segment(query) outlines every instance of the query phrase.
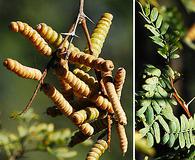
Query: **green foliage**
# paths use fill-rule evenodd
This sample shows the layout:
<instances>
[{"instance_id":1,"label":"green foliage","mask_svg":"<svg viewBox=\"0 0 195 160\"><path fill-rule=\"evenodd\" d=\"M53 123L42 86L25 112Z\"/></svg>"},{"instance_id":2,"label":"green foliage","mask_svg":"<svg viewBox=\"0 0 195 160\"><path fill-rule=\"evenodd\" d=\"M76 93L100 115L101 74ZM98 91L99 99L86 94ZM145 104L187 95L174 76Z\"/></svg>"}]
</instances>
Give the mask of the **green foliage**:
<instances>
[{"instance_id":1,"label":"green foliage","mask_svg":"<svg viewBox=\"0 0 195 160\"><path fill-rule=\"evenodd\" d=\"M173 59L179 58L179 54L177 52L180 47L181 49L181 44L178 40L183 36L184 32L183 33L184 28L180 20L181 18L180 16L179 19L172 17L177 13L179 12L175 9L176 8L167 10L164 7L161 12L155 7L151 8L150 4L145 4L147 5L143 6L139 3L141 8L141 12L140 13L147 23L145 26L153 35L149 37L153 40L153 42L159 46L159 48L157 52L164 58L168 60ZM177 28L172 26L176 26L169 22L173 22L175 24L177 23ZM177 19L174 21L172 21L172 19Z\"/></svg>"},{"instance_id":2,"label":"green foliage","mask_svg":"<svg viewBox=\"0 0 195 160\"><path fill-rule=\"evenodd\" d=\"M173 152L170 157L168 152L166 156L159 157L155 159L169 159L167 158L173 159L176 157L184 158L182 154L178 155L179 151L185 151L185 157L191 156L195 146L195 113L190 119L183 114L179 116L176 116L173 111L173 107L177 106L177 102L181 103L186 104L184 100L180 97L173 85L175 80L181 75L169 65L169 61L180 57L177 52L181 47L180 39L183 37L185 31L182 22L182 18L179 14L176 8L168 9L165 7L158 8L154 7L152 8L149 3L143 7L140 3L141 9L141 13L140 13L147 23L145 26L154 36L150 36L153 42L159 46L158 51L157 51L161 56L165 58L165 64L162 68L158 68L150 64L146 65L145 69L144 69L142 78L144 83L142 84L142 88L137 97L137 102L136 116L137 120L136 124L140 134L147 139L148 146L153 146L161 144L169 147L177 151ZM177 99L174 98L176 94ZM177 18L173 17L177 15Z\"/></svg>"},{"instance_id":3,"label":"green foliage","mask_svg":"<svg viewBox=\"0 0 195 160\"><path fill-rule=\"evenodd\" d=\"M54 124L50 123L43 123L39 121L39 118L37 114L36 114L31 110L30 109L27 113L19 117L17 117L18 123L17 128L16 126L17 132L18 133L14 133L1 129L0 132L0 150L4 151L6 155L8 158L12 157L13 159L17 157L22 157L26 152L35 151L42 151L47 152L52 155L58 159L63 160L61 159L71 158L77 155L77 152L73 150L69 150L67 146L69 140L72 134L70 130L68 128L57 130L54 129Z\"/></svg>"},{"instance_id":4,"label":"green foliage","mask_svg":"<svg viewBox=\"0 0 195 160\"><path fill-rule=\"evenodd\" d=\"M185 7L188 12L195 12L195 1L193 0L181 0L181 1Z\"/></svg>"}]
</instances>

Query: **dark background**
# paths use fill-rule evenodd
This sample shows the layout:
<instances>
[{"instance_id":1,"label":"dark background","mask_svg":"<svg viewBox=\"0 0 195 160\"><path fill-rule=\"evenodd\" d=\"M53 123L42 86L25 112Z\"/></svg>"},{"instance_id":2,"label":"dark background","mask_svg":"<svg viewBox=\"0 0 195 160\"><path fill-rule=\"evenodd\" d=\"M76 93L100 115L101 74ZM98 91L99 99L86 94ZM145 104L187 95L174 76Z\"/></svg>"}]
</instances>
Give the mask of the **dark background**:
<instances>
[{"instance_id":1,"label":"dark background","mask_svg":"<svg viewBox=\"0 0 195 160\"><path fill-rule=\"evenodd\" d=\"M56 1L52 0L16 0L12 1L0 0L0 58L1 63L0 72L1 81L0 86L0 107L2 126L5 129L15 132L16 130L16 121L9 118L10 113L14 111L21 111L29 100L36 86L37 82L23 79L8 71L2 65L4 59L8 57L15 59L25 65L42 69L48 60L48 58L41 56L30 42L18 33L14 33L9 30L8 26L10 22L19 20L25 22L34 27L39 23L44 22L60 33L63 32L67 32L69 27L71 26L77 16L79 4L79 0L60 0ZM126 130L129 141L129 148L126 156L122 158L117 137L114 128L112 137L111 152L107 151L103 157L103 159L110 159L114 160L123 159L131 159L132 155L132 12L132 4L131 0L120 1L114 0L111 1L107 0L102 1L96 0L86 0L84 10L87 15L96 23L101 15L105 12L109 12L113 14L114 18L109 34L104 45L103 51L101 55L104 58L113 60L116 69L122 66L127 70L127 76L122 95L122 103L128 116L128 123ZM71 128L75 131L75 128L71 122L63 117L52 118L48 117L45 113L46 108L52 105L52 102L40 91L32 106L36 112L40 115L42 121L55 123L57 128ZM36 152L25 154L26 159L32 160L41 156L42 160L55 159L46 153ZM79 25L77 32L80 38L74 39L74 44L80 48L81 50L85 48L86 42L80 26ZM72 159L75 160L79 160L84 159L90 147L84 147L81 145L74 148L78 151L78 156ZM46 80L48 82L55 82L55 77L50 73ZM91 32L94 27L94 25L89 22L88 25Z\"/></svg>"}]
</instances>

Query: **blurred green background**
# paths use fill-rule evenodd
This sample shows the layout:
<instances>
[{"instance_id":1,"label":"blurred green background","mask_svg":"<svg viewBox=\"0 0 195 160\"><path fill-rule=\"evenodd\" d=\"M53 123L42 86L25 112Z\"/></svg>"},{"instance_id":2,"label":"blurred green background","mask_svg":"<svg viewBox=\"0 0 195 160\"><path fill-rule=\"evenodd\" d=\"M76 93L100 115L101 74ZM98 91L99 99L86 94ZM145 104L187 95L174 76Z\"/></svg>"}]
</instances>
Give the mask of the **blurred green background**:
<instances>
[{"instance_id":1,"label":"blurred green background","mask_svg":"<svg viewBox=\"0 0 195 160\"><path fill-rule=\"evenodd\" d=\"M25 65L42 69L48 60L48 58L41 56L30 42L18 33L14 33L9 30L8 26L10 22L19 20L25 22L34 27L39 23L44 22L60 33L63 32L67 32L69 27L72 25L78 13L79 1L77 0L60 0L56 1L52 0L36 0L32 1L28 0L16 0L12 1L0 0L0 56L1 64L5 58L9 57L17 60ZM128 116L128 123L126 130L129 141L129 148L127 154L122 158L118 141L115 129L113 128L111 151L105 153L102 159L110 159L114 160L123 159L131 159L132 155L132 73L132 15L133 13L131 0L120 1L116 0L108 1L110 0L85 0L84 12L96 23L100 17L105 12L110 12L115 16L108 36L104 45L103 51L101 55L104 58L113 60L115 67L115 71L119 67L125 67L127 74L126 80L122 95L122 103ZM5 129L15 132L16 130L16 121L9 118L10 113L14 111L20 111L26 105L34 90L37 82L23 79L8 71L1 65L0 70L0 75L1 79L0 88L1 92L0 97L0 107L2 126ZM53 105L51 101L40 91L32 106L37 113L41 116L42 121L55 123L56 128L72 128L72 131L76 129L71 122L63 117L51 118L45 114L46 108ZM74 39L74 44L82 50L85 48L86 44L85 38L80 26L78 26L77 35L81 38ZM25 158L32 160L41 156L42 160L55 159L46 153L34 152L25 155ZM75 160L85 159L87 153L90 148L79 145L72 149L78 150L78 156L72 159ZM55 83L55 77L51 72L45 81ZM88 24L90 33L95 26L89 22Z\"/></svg>"}]
</instances>

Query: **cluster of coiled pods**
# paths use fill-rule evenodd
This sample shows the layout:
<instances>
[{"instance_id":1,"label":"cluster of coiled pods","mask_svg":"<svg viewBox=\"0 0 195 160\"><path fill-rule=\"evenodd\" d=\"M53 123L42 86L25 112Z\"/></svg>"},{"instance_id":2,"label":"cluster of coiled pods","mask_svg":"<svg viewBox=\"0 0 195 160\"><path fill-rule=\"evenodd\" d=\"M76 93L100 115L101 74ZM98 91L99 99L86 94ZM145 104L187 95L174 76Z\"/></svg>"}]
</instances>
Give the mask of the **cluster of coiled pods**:
<instances>
[{"instance_id":1,"label":"cluster of coiled pods","mask_svg":"<svg viewBox=\"0 0 195 160\"><path fill-rule=\"evenodd\" d=\"M3 63L6 68L23 78L32 79L39 81L41 81L41 90L53 101L54 106L47 108L47 114L53 117L60 115L63 115L67 117L78 127L78 131L73 135L68 146L72 147L99 133L101 134L87 155L87 160L97 160L110 145L110 132L110 126L115 125L119 139L122 152L124 154L126 153L128 145L127 137L125 131L125 126L127 123L127 118L120 101L121 93L125 79L126 72L124 68L119 68L112 78L112 72L114 68L113 62L99 57L105 40L111 25L113 17L111 13L104 13L98 22L90 38L92 48L87 47L83 52L72 44L69 45L69 41L64 41L64 38L50 27L44 23L37 24L36 30L31 27L27 24L19 21L10 23L10 29L15 32L19 32L30 40L41 54L46 56L53 57L56 52L51 48L59 49L60 46L68 50L69 54L68 60L63 59L62 54L57 55L55 61L51 68L54 70L54 74L57 78L61 86L61 90L58 90L53 84L45 83L42 79L42 72L37 69L25 66L15 60L8 58ZM87 72L92 69L100 73L100 77L96 78L92 76ZM73 70L69 70L69 63L75 64L75 68ZM106 141L103 139L105 135L109 135Z\"/></svg>"}]
</instances>

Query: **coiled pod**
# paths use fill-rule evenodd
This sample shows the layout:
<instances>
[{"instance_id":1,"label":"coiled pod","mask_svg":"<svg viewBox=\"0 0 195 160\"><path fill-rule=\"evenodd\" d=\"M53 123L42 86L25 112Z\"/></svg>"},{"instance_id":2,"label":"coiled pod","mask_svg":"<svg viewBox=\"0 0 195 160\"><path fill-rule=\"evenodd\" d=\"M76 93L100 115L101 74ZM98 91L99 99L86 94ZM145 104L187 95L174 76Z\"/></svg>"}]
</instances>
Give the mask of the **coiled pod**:
<instances>
[{"instance_id":1,"label":"coiled pod","mask_svg":"<svg viewBox=\"0 0 195 160\"><path fill-rule=\"evenodd\" d=\"M70 71L59 65L57 66L56 66L55 70L57 75L58 75L73 88L74 91L83 96L88 97L91 93L91 91L88 85L77 77Z\"/></svg>"},{"instance_id":2,"label":"coiled pod","mask_svg":"<svg viewBox=\"0 0 195 160\"><path fill-rule=\"evenodd\" d=\"M37 31L45 40L46 41L50 44L54 46L55 48L59 48L62 43L64 40L64 39L61 34L57 33L52 27L47 25L48 24L42 23L41 23L37 25L36 29ZM73 51L80 52L80 50L72 44L70 44L70 46L69 51ZM67 41L63 44L63 48L67 48L69 44L69 42Z\"/></svg>"},{"instance_id":3,"label":"coiled pod","mask_svg":"<svg viewBox=\"0 0 195 160\"><path fill-rule=\"evenodd\" d=\"M96 104L100 109L105 110L112 114L113 113L114 113L112 106L112 105L108 99L98 94L97 94L93 96L89 99Z\"/></svg>"},{"instance_id":4,"label":"coiled pod","mask_svg":"<svg viewBox=\"0 0 195 160\"><path fill-rule=\"evenodd\" d=\"M114 115L115 114L117 119L120 124L125 125L127 124L127 118L125 113L121 105L120 101L116 92L115 87L113 83L113 79L112 79L111 75L107 75L103 77L103 80L106 91L108 95L108 97L112 105L114 111Z\"/></svg>"},{"instance_id":5,"label":"coiled pod","mask_svg":"<svg viewBox=\"0 0 195 160\"><path fill-rule=\"evenodd\" d=\"M106 141L102 139L99 139L93 146L87 155L86 160L98 160L100 157L105 151L108 147L108 145Z\"/></svg>"},{"instance_id":6,"label":"coiled pod","mask_svg":"<svg viewBox=\"0 0 195 160\"><path fill-rule=\"evenodd\" d=\"M80 125L79 128L82 133L86 135L91 136L94 132L94 128L88 123L84 123Z\"/></svg>"},{"instance_id":7,"label":"coiled pod","mask_svg":"<svg viewBox=\"0 0 195 160\"><path fill-rule=\"evenodd\" d=\"M69 116L73 113L73 108L66 99L64 99L63 95L52 85L48 84L44 83L46 84L43 84L41 88L44 92L55 104L58 108L64 115Z\"/></svg>"},{"instance_id":8,"label":"coiled pod","mask_svg":"<svg viewBox=\"0 0 195 160\"><path fill-rule=\"evenodd\" d=\"M85 109L87 107L94 106L96 105L87 98L81 98L78 100L74 100L70 101L71 107L72 105L74 109L78 111L78 110Z\"/></svg>"},{"instance_id":9,"label":"coiled pod","mask_svg":"<svg viewBox=\"0 0 195 160\"><path fill-rule=\"evenodd\" d=\"M71 117L73 122L76 124L81 124L85 122L89 122L98 118L100 114L100 113L97 108L93 107L88 107L86 108L73 113Z\"/></svg>"},{"instance_id":10,"label":"coiled pod","mask_svg":"<svg viewBox=\"0 0 195 160\"><path fill-rule=\"evenodd\" d=\"M109 30L112 23L113 15L109 13L104 13L98 22L94 30L93 31L93 32L90 39L91 39L92 51L92 55L96 57L98 57L101 52L103 45L103 44L105 40ZM89 53L89 49L88 50L87 48L86 53Z\"/></svg>"},{"instance_id":11,"label":"coiled pod","mask_svg":"<svg viewBox=\"0 0 195 160\"><path fill-rule=\"evenodd\" d=\"M37 25L36 29L41 36L50 44L57 48L60 46L63 40L63 38L61 34L59 34L55 31L49 26L44 23L41 23Z\"/></svg>"},{"instance_id":12,"label":"coiled pod","mask_svg":"<svg viewBox=\"0 0 195 160\"><path fill-rule=\"evenodd\" d=\"M55 117L59 115L62 115L62 112L55 106L51 106L53 107L48 107L46 111L47 115L52 116L50 117Z\"/></svg>"},{"instance_id":13,"label":"coiled pod","mask_svg":"<svg viewBox=\"0 0 195 160\"><path fill-rule=\"evenodd\" d=\"M30 40L34 45L38 51L42 54L46 56L50 56L52 54L52 50L46 42L38 33L38 32L28 25L27 23L23 23L23 22L18 21L16 22L11 22L10 25L11 30L15 32L19 32Z\"/></svg>"},{"instance_id":14,"label":"coiled pod","mask_svg":"<svg viewBox=\"0 0 195 160\"><path fill-rule=\"evenodd\" d=\"M127 151L128 146L128 142L125 130L125 127L122 125L118 123L116 123L116 127L117 133L119 137L120 143L120 147L123 154L124 155Z\"/></svg>"},{"instance_id":15,"label":"coiled pod","mask_svg":"<svg viewBox=\"0 0 195 160\"><path fill-rule=\"evenodd\" d=\"M73 51L71 52L70 52L69 56L69 60L74 63L77 63L82 64L91 68L93 68L99 71L103 71L105 72L112 71L114 69L114 65L112 61L110 60L105 60L102 58L97 58L91 55L87 54L86 54L83 52L77 52Z\"/></svg>"},{"instance_id":16,"label":"coiled pod","mask_svg":"<svg viewBox=\"0 0 195 160\"><path fill-rule=\"evenodd\" d=\"M8 58L4 60L3 65L9 70L13 72L19 76L23 78L38 80L40 80L42 76L42 74L40 70L34 68L28 67L23 65L17 61L9 58Z\"/></svg>"},{"instance_id":17,"label":"coiled pod","mask_svg":"<svg viewBox=\"0 0 195 160\"><path fill-rule=\"evenodd\" d=\"M83 81L88 85L91 87L96 86L94 85L98 85L98 83L93 76L91 76L87 73L80 69L76 68L77 69L74 69L73 73L79 78Z\"/></svg>"},{"instance_id":18,"label":"coiled pod","mask_svg":"<svg viewBox=\"0 0 195 160\"><path fill-rule=\"evenodd\" d=\"M118 69L115 75L114 80L114 84L116 92L120 100L121 94L121 90L122 92L123 85L125 81L126 74L126 70L123 68L118 68Z\"/></svg>"},{"instance_id":19,"label":"coiled pod","mask_svg":"<svg viewBox=\"0 0 195 160\"><path fill-rule=\"evenodd\" d=\"M105 119L98 119L91 123L90 124L94 129L94 131L93 135L97 134L98 133L107 128L108 124L107 118L103 118ZM91 137L87 135L84 135L81 131L77 131L71 138L71 139L68 145L71 147L72 147L78 144L83 142L89 138Z\"/></svg>"}]
</instances>

